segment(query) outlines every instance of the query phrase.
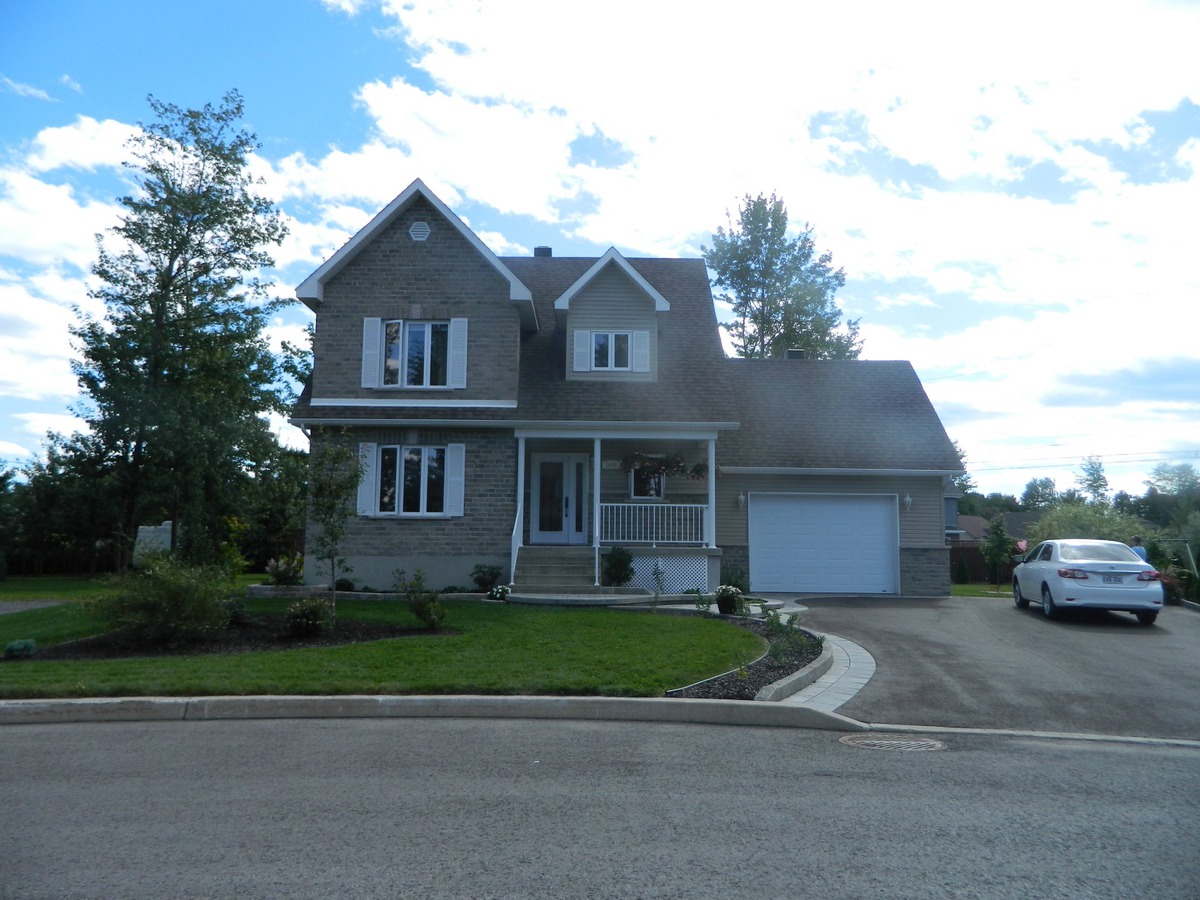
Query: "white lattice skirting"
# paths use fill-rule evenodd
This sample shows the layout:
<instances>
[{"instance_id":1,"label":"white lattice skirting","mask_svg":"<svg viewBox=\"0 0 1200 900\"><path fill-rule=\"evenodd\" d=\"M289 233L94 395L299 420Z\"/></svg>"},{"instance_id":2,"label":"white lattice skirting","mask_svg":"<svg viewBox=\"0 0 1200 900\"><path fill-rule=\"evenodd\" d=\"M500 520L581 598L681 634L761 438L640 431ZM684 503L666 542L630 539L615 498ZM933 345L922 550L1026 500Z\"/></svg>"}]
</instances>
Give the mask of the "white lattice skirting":
<instances>
[{"instance_id":1,"label":"white lattice skirting","mask_svg":"<svg viewBox=\"0 0 1200 900\"><path fill-rule=\"evenodd\" d=\"M670 557L635 557L633 561L634 575L631 585L651 591L657 591L661 593L678 594L693 590L708 592L709 588L707 581L708 565L706 557L668 556Z\"/></svg>"}]
</instances>

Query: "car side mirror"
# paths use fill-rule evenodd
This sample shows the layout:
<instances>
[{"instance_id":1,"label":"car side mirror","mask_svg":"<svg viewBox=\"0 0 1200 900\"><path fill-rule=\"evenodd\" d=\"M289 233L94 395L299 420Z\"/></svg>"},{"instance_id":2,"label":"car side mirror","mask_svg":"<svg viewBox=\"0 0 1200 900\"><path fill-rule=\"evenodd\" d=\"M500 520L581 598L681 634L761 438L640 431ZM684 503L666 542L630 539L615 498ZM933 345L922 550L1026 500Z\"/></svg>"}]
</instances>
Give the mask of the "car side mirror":
<instances>
[{"instance_id":1,"label":"car side mirror","mask_svg":"<svg viewBox=\"0 0 1200 900\"><path fill-rule=\"evenodd\" d=\"M1023 562L1025 558L1023 554L1018 554L1011 557L1013 564L1019 564Z\"/></svg>"}]
</instances>

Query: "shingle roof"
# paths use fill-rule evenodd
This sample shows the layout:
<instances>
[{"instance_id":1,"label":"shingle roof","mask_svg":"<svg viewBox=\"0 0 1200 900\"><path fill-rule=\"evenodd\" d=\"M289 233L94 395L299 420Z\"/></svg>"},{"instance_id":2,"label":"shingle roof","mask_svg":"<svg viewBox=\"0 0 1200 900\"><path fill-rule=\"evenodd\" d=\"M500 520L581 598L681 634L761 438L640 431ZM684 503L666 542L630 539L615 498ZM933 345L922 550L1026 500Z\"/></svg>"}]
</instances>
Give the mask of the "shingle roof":
<instances>
[{"instance_id":1,"label":"shingle roof","mask_svg":"<svg viewBox=\"0 0 1200 900\"><path fill-rule=\"evenodd\" d=\"M658 382L579 381L566 379L567 337L556 321L554 301L597 261L591 257L507 257L499 260L531 291L540 329L522 336L517 409L387 409L324 407L314 411L306 389L293 414L296 418L351 421L381 419L519 422L690 423L741 423L737 429L722 432L718 454L723 466L959 471L959 459L911 365L907 362L726 359L722 346L703 260L631 258L627 261L671 304L659 331Z\"/></svg>"},{"instance_id":2,"label":"shingle roof","mask_svg":"<svg viewBox=\"0 0 1200 900\"><path fill-rule=\"evenodd\" d=\"M724 362L724 398L742 427L721 437L722 465L811 468L894 469L959 471L959 459L910 363L901 361L778 359L757 360L729 359Z\"/></svg>"}]
</instances>

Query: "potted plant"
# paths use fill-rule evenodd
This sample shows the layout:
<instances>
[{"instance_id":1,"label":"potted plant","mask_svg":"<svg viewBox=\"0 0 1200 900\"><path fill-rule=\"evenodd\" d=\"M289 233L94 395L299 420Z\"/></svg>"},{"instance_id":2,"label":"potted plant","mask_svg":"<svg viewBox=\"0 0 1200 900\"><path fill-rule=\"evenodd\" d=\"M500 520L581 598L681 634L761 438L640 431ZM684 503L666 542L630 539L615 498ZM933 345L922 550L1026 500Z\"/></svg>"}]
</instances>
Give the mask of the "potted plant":
<instances>
[{"instance_id":1,"label":"potted plant","mask_svg":"<svg viewBox=\"0 0 1200 900\"><path fill-rule=\"evenodd\" d=\"M732 585L719 585L714 594L718 608L719 613L723 615L733 615L738 613L743 605L743 596L740 589Z\"/></svg>"}]
</instances>

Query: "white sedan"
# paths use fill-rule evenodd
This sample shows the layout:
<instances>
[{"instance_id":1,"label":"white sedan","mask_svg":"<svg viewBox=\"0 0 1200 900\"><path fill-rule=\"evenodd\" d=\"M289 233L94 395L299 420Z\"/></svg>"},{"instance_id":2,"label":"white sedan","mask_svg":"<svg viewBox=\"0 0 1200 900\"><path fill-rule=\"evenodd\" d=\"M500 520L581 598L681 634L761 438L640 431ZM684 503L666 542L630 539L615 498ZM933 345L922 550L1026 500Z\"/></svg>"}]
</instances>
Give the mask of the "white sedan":
<instances>
[{"instance_id":1,"label":"white sedan","mask_svg":"<svg viewBox=\"0 0 1200 900\"><path fill-rule=\"evenodd\" d=\"M1154 623L1163 605L1163 593L1159 573L1123 543L1112 541L1072 539L1047 541L1035 546L1013 570L1013 595L1018 608L1028 608L1032 598L1039 598L1046 618L1054 618L1061 609L1078 608L1126 611L1134 613L1140 623L1147 626Z\"/></svg>"}]
</instances>

